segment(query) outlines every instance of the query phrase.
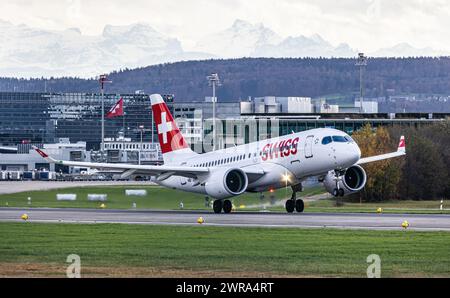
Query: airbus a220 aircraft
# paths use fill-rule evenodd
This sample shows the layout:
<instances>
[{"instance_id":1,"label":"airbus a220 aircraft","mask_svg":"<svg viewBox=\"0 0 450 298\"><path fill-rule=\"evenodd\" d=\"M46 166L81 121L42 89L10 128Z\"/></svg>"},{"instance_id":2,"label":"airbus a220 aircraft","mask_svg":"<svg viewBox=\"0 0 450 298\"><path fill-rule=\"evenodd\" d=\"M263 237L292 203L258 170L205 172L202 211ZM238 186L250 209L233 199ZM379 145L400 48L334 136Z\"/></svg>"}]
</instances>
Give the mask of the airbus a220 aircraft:
<instances>
[{"instance_id":1,"label":"airbus a220 aircraft","mask_svg":"<svg viewBox=\"0 0 450 298\"><path fill-rule=\"evenodd\" d=\"M318 176L327 191L337 197L360 191L366 184L366 174L361 165L367 163L406 155L404 138L402 135L397 152L362 158L360 148L349 135L339 130L324 128L310 130L202 154L197 154L191 150L182 135L161 95L155 94L150 96L153 114L156 123L159 141L162 150L164 166L80 162L55 160L40 149L33 147L47 162L70 166L87 167L101 169L111 169L123 171L121 175L124 178L139 174L155 176L158 184L169 188L203 194L214 198L213 209L215 213L231 213L233 204L229 199L247 192L261 192L285 187L289 185L292 189L292 196L285 204L287 212L304 212L304 200L296 198L296 193L302 190L302 181L311 176Z\"/></svg>"}]
</instances>

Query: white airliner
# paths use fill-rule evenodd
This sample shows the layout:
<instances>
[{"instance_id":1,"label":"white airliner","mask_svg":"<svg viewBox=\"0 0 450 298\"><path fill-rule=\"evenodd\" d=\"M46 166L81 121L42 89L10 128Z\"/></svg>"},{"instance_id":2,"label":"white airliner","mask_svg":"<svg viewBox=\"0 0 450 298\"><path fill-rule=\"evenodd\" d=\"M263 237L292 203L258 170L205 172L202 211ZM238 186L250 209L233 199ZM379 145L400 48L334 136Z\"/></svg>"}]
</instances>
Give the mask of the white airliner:
<instances>
[{"instance_id":1,"label":"white airliner","mask_svg":"<svg viewBox=\"0 0 450 298\"><path fill-rule=\"evenodd\" d=\"M202 154L197 154L190 149L175 122L166 104L158 93L150 96L153 114L156 124L164 161L163 166L79 162L56 160L34 146L37 152L50 163L72 166L120 170L122 178L143 174L155 176L158 184L170 188L207 195L215 199L213 209L215 213L231 213L233 204L229 199L247 192L261 192L285 187L289 185L292 189L292 197L286 201L286 212L304 212L304 201L296 198L296 193L302 190L302 181L311 176L318 176L327 191L337 197L360 191L366 184L366 174L361 165L367 163L405 155L405 141L402 135L397 152L369 157L361 158L361 150L351 137L342 131L326 128L314 129L275 138Z\"/></svg>"}]
</instances>

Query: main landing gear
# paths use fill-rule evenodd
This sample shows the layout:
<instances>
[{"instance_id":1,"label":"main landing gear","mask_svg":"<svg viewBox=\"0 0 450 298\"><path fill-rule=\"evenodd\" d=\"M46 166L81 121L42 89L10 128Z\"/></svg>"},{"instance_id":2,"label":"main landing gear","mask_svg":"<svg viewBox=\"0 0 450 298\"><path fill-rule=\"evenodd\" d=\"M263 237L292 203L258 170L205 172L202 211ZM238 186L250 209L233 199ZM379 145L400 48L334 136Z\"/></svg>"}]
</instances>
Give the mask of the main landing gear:
<instances>
[{"instance_id":1,"label":"main landing gear","mask_svg":"<svg viewBox=\"0 0 450 298\"><path fill-rule=\"evenodd\" d=\"M218 200L220 199L213 201L213 207L214 213L218 214L222 212L222 211L227 214L232 212L232 202L229 200Z\"/></svg>"},{"instance_id":2,"label":"main landing gear","mask_svg":"<svg viewBox=\"0 0 450 298\"><path fill-rule=\"evenodd\" d=\"M293 213L295 209L298 213L302 213L304 210L304 201L301 199L297 199L296 196L297 191L302 191L302 186L300 183L299 185L293 186L292 185L293 192L291 197L292 198L287 200L285 205L287 213Z\"/></svg>"}]
</instances>

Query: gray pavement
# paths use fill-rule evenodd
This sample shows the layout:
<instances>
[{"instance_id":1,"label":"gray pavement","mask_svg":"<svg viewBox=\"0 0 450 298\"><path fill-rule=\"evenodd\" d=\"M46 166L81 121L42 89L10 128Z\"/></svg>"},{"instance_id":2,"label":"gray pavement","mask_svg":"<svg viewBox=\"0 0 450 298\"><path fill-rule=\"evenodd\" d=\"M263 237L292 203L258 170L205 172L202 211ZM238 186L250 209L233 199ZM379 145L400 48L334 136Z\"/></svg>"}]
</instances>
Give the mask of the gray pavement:
<instances>
[{"instance_id":1,"label":"gray pavement","mask_svg":"<svg viewBox=\"0 0 450 298\"><path fill-rule=\"evenodd\" d=\"M408 229L424 231L450 231L450 215L380 214L334 213L314 213L290 214L278 212L240 212L229 214L215 214L211 212L195 211L167 211L145 210L112 210L49 208L0 208L0 221L16 222L21 221L21 215L27 212L30 222L65 223L115 223L161 225L199 225L196 220L202 216L205 221L204 226L256 227L280 227L303 228L336 228L382 230L402 230L401 223L407 219L410 225Z\"/></svg>"}]
</instances>

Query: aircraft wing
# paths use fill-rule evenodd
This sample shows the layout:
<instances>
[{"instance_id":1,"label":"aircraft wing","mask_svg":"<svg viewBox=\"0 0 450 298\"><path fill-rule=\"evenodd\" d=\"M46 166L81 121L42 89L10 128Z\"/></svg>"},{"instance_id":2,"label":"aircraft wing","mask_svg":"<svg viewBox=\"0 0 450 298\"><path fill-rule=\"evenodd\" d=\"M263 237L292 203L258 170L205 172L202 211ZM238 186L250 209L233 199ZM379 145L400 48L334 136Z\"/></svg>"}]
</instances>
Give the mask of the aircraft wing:
<instances>
[{"instance_id":1,"label":"aircraft wing","mask_svg":"<svg viewBox=\"0 0 450 298\"><path fill-rule=\"evenodd\" d=\"M399 149L395 152L379 155L368 157L362 158L356 163L359 165L377 161L393 158L406 155L405 140L404 136L401 136L400 141L398 148Z\"/></svg>"},{"instance_id":2,"label":"aircraft wing","mask_svg":"<svg viewBox=\"0 0 450 298\"><path fill-rule=\"evenodd\" d=\"M252 183L256 181L266 174L266 173L262 167L258 165L250 165L252 166L247 166L242 168L242 169L246 174L250 183Z\"/></svg>"},{"instance_id":3,"label":"aircraft wing","mask_svg":"<svg viewBox=\"0 0 450 298\"><path fill-rule=\"evenodd\" d=\"M170 166L135 165L131 164L123 164L101 163L82 162L58 160L51 157L40 149L34 146L33 149L46 160L50 163L58 164L67 166L90 167L88 168L122 170L122 178L125 178L136 173L143 173L156 176L159 181L162 181L172 176L181 176L191 178L198 178L200 175L209 173L209 169L205 167Z\"/></svg>"}]
</instances>

